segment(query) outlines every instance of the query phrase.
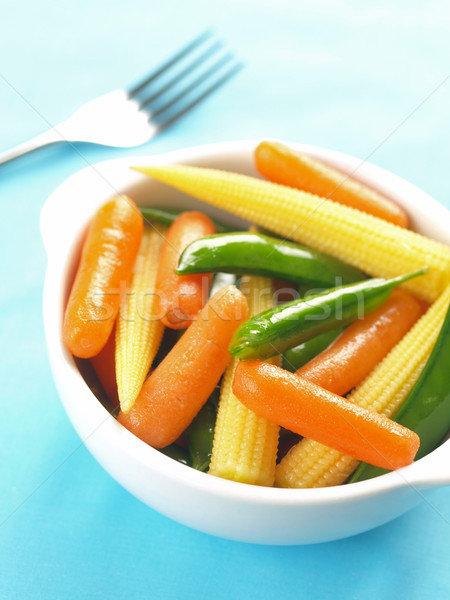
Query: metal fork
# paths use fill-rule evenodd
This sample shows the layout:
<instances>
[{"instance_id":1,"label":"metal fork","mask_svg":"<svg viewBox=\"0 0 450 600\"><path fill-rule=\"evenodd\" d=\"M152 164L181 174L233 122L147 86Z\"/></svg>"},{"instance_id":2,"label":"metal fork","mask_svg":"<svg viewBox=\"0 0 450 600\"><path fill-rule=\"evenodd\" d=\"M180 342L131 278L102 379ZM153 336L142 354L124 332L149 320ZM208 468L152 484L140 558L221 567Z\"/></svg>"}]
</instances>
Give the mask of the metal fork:
<instances>
[{"instance_id":1,"label":"metal fork","mask_svg":"<svg viewBox=\"0 0 450 600\"><path fill-rule=\"evenodd\" d=\"M206 31L189 43L156 70L130 90L116 90L93 100L83 105L68 119L56 125L46 132L5 152L0 154L0 165L44 146L60 142L85 142L122 148L138 146L147 142L187 113L222 85L242 68L241 63L237 62L231 53L224 51L223 42L214 39L214 34L210 31Z\"/></svg>"}]
</instances>

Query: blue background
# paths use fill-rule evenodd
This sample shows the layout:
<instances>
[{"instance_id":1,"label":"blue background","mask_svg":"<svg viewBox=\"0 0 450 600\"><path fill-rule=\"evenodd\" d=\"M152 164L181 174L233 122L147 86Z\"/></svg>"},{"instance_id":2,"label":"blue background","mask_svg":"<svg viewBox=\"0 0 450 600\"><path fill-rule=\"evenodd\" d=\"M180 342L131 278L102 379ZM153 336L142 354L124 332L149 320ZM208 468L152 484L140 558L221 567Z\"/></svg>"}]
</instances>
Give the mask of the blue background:
<instances>
[{"instance_id":1,"label":"blue background","mask_svg":"<svg viewBox=\"0 0 450 600\"><path fill-rule=\"evenodd\" d=\"M126 151L84 146L52 148L0 169L2 293L0 297L1 375L0 597L9 599L98 598L292 598L302 597L343 599L449 597L450 489L436 490L430 501L388 525L350 539L315 546L264 547L226 541L193 531L153 512L124 491L96 463L80 443L62 409L49 371L41 319L41 295L46 261L38 229L39 212L47 196L64 179L88 163L128 154L156 153L197 144L224 140L272 137L324 146L365 158L412 181L450 208L448 165L450 130L450 84L449 80L450 10L445 2L337 1L241 0L224 3L138 0L80 0L76 3L24 0L3 6L0 27L0 151L45 130L47 121L54 125L90 98L136 81L167 55L206 27L214 26L247 65L243 71L225 88L171 130L144 147Z\"/></svg>"}]
</instances>

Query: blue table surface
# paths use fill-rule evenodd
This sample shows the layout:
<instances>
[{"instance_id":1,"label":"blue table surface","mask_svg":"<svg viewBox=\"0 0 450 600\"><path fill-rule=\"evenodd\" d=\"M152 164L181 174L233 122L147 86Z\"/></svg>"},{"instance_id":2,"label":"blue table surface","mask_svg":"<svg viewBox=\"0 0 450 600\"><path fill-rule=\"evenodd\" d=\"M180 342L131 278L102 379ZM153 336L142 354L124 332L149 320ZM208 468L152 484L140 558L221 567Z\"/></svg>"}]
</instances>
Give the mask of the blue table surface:
<instances>
[{"instance_id":1,"label":"blue table surface","mask_svg":"<svg viewBox=\"0 0 450 600\"><path fill-rule=\"evenodd\" d=\"M428 502L383 527L352 538L314 546L280 547L250 545L215 538L178 524L144 506L103 471L80 442L60 405L48 364L41 315L41 299L46 260L38 229L40 208L52 190L66 178L90 163L124 155L155 153L214 141L271 137L324 146L369 160L410 180L450 208L450 180L448 176L450 83L449 78L450 8L442 2L329 0L307 1L235 0L224 3L131 0L127 3L96 0L67 3L45 0L35 3L25 0L3 6L0 28L0 151L43 131L89 99L135 81L178 46L212 25L245 62L245 68L232 82L161 137L140 148L127 151L87 146L51 148L0 169L2 294L0 298L1 376L0 597L9 599L98 598L306 598L449 598L450 489L436 490Z\"/></svg>"}]
</instances>

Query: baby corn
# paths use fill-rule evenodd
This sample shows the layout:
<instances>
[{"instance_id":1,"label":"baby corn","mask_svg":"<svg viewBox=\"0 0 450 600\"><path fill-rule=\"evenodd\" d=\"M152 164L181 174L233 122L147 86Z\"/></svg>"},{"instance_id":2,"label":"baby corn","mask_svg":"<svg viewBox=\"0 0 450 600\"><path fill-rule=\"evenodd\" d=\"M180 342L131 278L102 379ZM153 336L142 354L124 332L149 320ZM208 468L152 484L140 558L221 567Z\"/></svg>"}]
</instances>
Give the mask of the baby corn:
<instances>
[{"instance_id":1,"label":"baby corn","mask_svg":"<svg viewBox=\"0 0 450 600\"><path fill-rule=\"evenodd\" d=\"M195 197L264 227L280 235L336 257L373 276L389 278L427 266L428 274L406 283L404 287L429 302L434 301L450 281L450 247L357 210L308 193L248 176L211 169L171 165L139 167L138 170Z\"/></svg>"},{"instance_id":2,"label":"baby corn","mask_svg":"<svg viewBox=\"0 0 450 600\"><path fill-rule=\"evenodd\" d=\"M151 364L156 354L162 338L164 327L155 312L155 283L160 251L164 240L165 227L156 224L151 227L145 227L131 282L121 307L116 329L116 343L115 358L116 374L120 404L122 412L127 413L131 408L141 388Z\"/></svg>"},{"instance_id":3,"label":"baby corn","mask_svg":"<svg viewBox=\"0 0 450 600\"><path fill-rule=\"evenodd\" d=\"M221 477L245 483L268 486L272 486L274 482L279 430L278 426L257 415L245 407L235 396L232 391L232 384L238 360L233 358L228 366L223 379L215 430L214 440L209 473ZM253 315L272 307L273 288L268 279L261 277L243 277L242 282L242 290L246 296L249 304L249 314Z\"/></svg>"}]
</instances>

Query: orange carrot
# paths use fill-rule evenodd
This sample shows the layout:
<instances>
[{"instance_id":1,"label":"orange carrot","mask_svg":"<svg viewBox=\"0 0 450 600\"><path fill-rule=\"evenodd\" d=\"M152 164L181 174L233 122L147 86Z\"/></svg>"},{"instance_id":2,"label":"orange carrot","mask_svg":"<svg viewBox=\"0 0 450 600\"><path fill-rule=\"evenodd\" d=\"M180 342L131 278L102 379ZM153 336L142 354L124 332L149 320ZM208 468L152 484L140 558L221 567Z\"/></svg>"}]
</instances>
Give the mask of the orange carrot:
<instances>
[{"instance_id":1,"label":"orange carrot","mask_svg":"<svg viewBox=\"0 0 450 600\"><path fill-rule=\"evenodd\" d=\"M217 292L209 301L196 319L165 358L145 382L141 391L132 408L127 414L119 413L118 421L141 439L150 445L157 448L165 447L175 441L188 426L213 391L229 361L228 345L235 330L246 318L248 310L247 302L244 295L234 286L228 286Z\"/></svg>"},{"instance_id":2,"label":"orange carrot","mask_svg":"<svg viewBox=\"0 0 450 600\"><path fill-rule=\"evenodd\" d=\"M356 321L348 327L344 331L328 348L296 371L296 375L299 375L320 386L338 395L343 395L362 381L406 333L422 313L422 306L412 295L401 289L396 289L383 305L360 320Z\"/></svg>"},{"instance_id":3,"label":"orange carrot","mask_svg":"<svg viewBox=\"0 0 450 600\"><path fill-rule=\"evenodd\" d=\"M66 309L63 328L63 339L70 352L79 358L90 358L98 354L105 345L111 333L119 309L121 292L130 276L139 247L143 230L143 217L133 201L125 196L118 196L108 202L99 209L91 221L83 247L79 266L72 287Z\"/></svg>"},{"instance_id":4,"label":"orange carrot","mask_svg":"<svg viewBox=\"0 0 450 600\"><path fill-rule=\"evenodd\" d=\"M202 213L193 211L181 213L168 230L165 243L162 249L156 282L156 290L157 312L166 326L175 329L185 328L195 319L207 300L212 274L177 275L174 271L178 264L179 258L184 249L192 242L202 237L215 233L215 227L211 219Z\"/></svg>"},{"instance_id":5,"label":"orange carrot","mask_svg":"<svg viewBox=\"0 0 450 600\"><path fill-rule=\"evenodd\" d=\"M270 181L306 191L354 208L373 215L402 227L408 227L409 221L407 213L399 206L391 200L372 189L317 159L291 149L281 143L265 141L258 145L255 151L255 160L258 171Z\"/></svg>"},{"instance_id":6,"label":"orange carrot","mask_svg":"<svg viewBox=\"0 0 450 600\"><path fill-rule=\"evenodd\" d=\"M115 365L115 334L113 330L106 344L98 354L90 359L95 372L107 396L114 407L119 407L119 402L118 391L117 387Z\"/></svg>"},{"instance_id":7,"label":"orange carrot","mask_svg":"<svg viewBox=\"0 0 450 600\"><path fill-rule=\"evenodd\" d=\"M396 469L411 463L418 450L420 441L415 433L382 415L363 408L298 376L271 364L260 361L245 361L238 364L233 384L233 392L251 411L292 431L350 455L357 459L383 468Z\"/></svg>"}]
</instances>

